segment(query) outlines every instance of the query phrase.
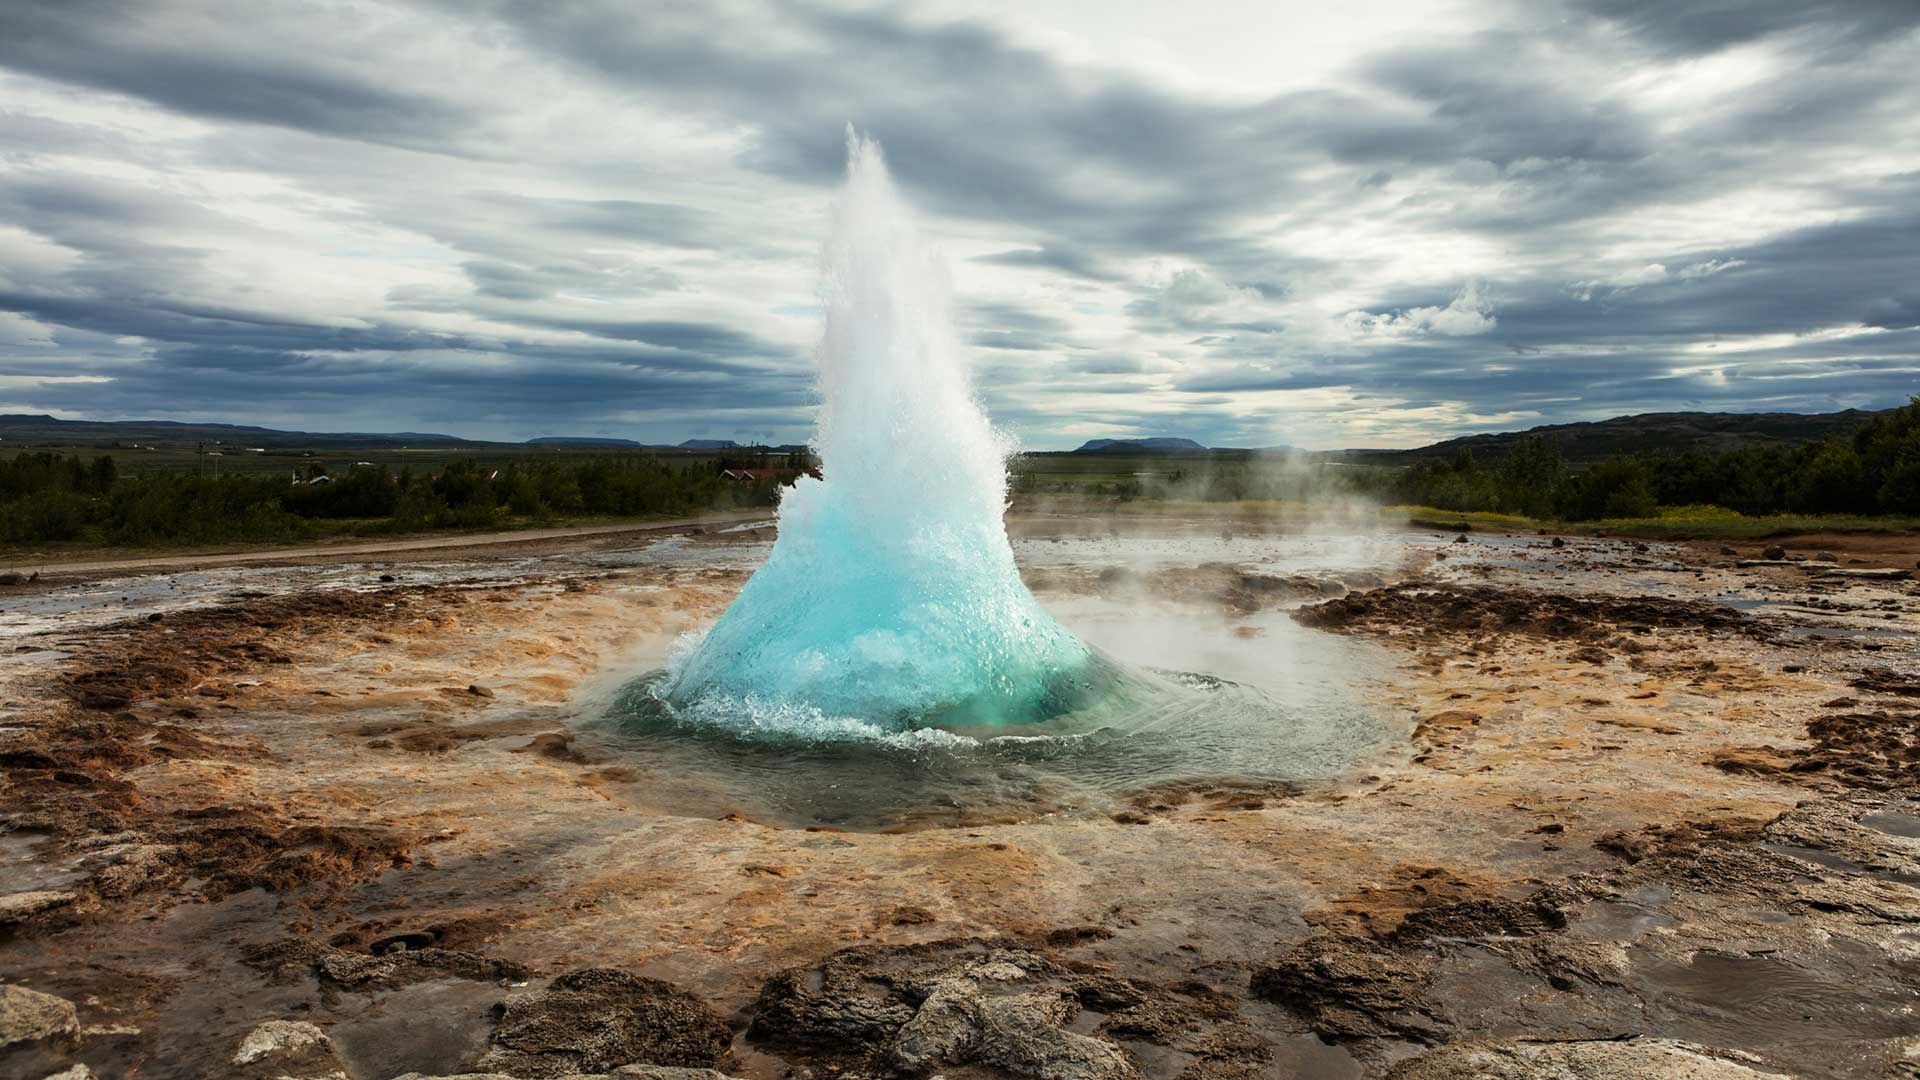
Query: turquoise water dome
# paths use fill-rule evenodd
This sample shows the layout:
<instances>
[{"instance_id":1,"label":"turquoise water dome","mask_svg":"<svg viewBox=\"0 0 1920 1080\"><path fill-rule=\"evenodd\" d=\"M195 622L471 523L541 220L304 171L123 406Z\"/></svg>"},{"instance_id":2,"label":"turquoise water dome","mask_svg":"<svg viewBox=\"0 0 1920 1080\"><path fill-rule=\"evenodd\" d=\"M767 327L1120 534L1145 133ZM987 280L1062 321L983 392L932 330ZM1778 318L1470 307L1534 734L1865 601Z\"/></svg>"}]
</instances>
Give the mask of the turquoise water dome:
<instances>
[{"instance_id":1,"label":"turquoise water dome","mask_svg":"<svg viewBox=\"0 0 1920 1080\"><path fill-rule=\"evenodd\" d=\"M1018 576L1004 523L1009 444L994 431L974 395L943 266L926 250L888 173L879 146L849 131L849 166L823 262L824 337L819 352L820 409L815 443L825 479L801 478L780 502L778 538L767 560L697 646L675 663L654 692L679 715L729 727L824 733L838 726L885 729L1034 723L1076 708L1094 688L1105 665L1040 607Z\"/></svg>"}]
</instances>

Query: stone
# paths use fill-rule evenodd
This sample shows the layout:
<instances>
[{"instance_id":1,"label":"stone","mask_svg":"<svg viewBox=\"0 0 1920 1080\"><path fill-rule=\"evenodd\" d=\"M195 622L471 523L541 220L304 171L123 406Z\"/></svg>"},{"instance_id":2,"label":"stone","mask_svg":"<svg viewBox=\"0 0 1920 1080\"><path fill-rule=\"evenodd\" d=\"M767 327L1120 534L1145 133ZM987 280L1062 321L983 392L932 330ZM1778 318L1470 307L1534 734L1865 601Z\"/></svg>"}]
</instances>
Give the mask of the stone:
<instances>
[{"instance_id":1,"label":"stone","mask_svg":"<svg viewBox=\"0 0 1920 1080\"><path fill-rule=\"evenodd\" d=\"M1430 964L1422 958L1389 951L1365 939L1330 934L1313 937L1294 947L1273 965L1256 971L1249 986L1254 996L1282 1005L1304 1018L1316 1033L1332 1039L1394 1036L1430 1041L1446 1028L1430 1009L1423 996L1432 976Z\"/></svg>"},{"instance_id":2,"label":"stone","mask_svg":"<svg viewBox=\"0 0 1920 1080\"><path fill-rule=\"evenodd\" d=\"M682 1068L671 1065L623 1065L609 1072L568 1072L560 1080L736 1080L716 1068ZM423 1072L406 1072L400 1076L394 1076L394 1080L516 1080L515 1076L502 1072L456 1072L447 1076L429 1076Z\"/></svg>"},{"instance_id":3,"label":"stone","mask_svg":"<svg viewBox=\"0 0 1920 1080\"><path fill-rule=\"evenodd\" d=\"M77 898L75 893L50 890L33 890L0 895L0 925L8 924L70 904Z\"/></svg>"},{"instance_id":4,"label":"stone","mask_svg":"<svg viewBox=\"0 0 1920 1080\"><path fill-rule=\"evenodd\" d=\"M29 1043L72 1044L80 1031L75 1006L64 998L10 984L0 986L0 1048Z\"/></svg>"},{"instance_id":5,"label":"stone","mask_svg":"<svg viewBox=\"0 0 1920 1080\"><path fill-rule=\"evenodd\" d=\"M562 975L542 991L496 1005L497 1021L488 1050L475 1065L482 1070L503 1070L519 1076L540 1077L609 1070L631 1064L701 1067L717 1065L733 1039L731 1027L699 997L665 982L611 969L587 969Z\"/></svg>"},{"instance_id":6,"label":"stone","mask_svg":"<svg viewBox=\"0 0 1920 1080\"><path fill-rule=\"evenodd\" d=\"M975 978L960 976L939 980L914 1016L896 1035L888 1055L897 1070L917 1074L931 1073L943 1065L985 1065L1037 1080L1128 1080L1138 1075L1121 1050L1114 1044L1070 1031L1065 1027L1079 1010L1073 998L1058 991L1039 991L990 997Z\"/></svg>"},{"instance_id":7,"label":"stone","mask_svg":"<svg viewBox=\"0 0 1920 1080\"><path fill-rule=\"evenodd\" d=\"M328 1035L314 1024L303 1021L272 1020L259 1024L243 1037L232 1058L232 1063L245 1069L247 1074L275 1080L334 1080L347 1075Z\"/></svg>"},{"instance_id":8,"label":"stone","mask_svg":"<svg viewBox=\"0 0 1920 1080\"><path fill-rule=\"evenodd\" d=\"M472 683L466 688L466 692L471 695L484 698L494 698L496 695L494 691L478 683Z\"/></svg>"},{"instance_id":9,"label":"stone","mask_svg":"<svg viewBox=\"0 0 1920 1080\"><path fill-rule=\"evenodd\" d=\"M1785 549L1781 546L1776 544L1767 546L1762 549L1761 558L1768 560L1781 560L1785 559L1787 554Z\"/></svg>"},{"instance_id":10,"label":"stone","mask_svg":"<svg viewBox=\"0 0 1920 1080\"><path fill-rule=\"evenodd\" d=\"M1654 1038L1535 1040L1517 1039L1452 1044L1406 1060L1384 1074L1387 1080L1610 1080L1631 1077L1635 1080L1754 1080L1784 1078L1782 1074L1757 1068L1758 1062L1748 1055L1716 1050L1676 1040Z\"/></svg>"}]
</instances>

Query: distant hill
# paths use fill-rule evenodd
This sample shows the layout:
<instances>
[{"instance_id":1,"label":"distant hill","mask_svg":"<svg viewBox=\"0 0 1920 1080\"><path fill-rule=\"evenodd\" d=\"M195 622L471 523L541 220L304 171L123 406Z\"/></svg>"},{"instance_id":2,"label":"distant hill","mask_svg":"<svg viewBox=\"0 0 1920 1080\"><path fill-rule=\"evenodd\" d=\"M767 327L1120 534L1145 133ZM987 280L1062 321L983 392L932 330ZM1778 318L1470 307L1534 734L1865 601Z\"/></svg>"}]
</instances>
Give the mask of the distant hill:
<instances>
[{"instance_id":1,"label":"distant hill","mask_svg":"<svg viewBox=\"0 0 1920 1080\"><path fill-rule=\"evenodd\" d=\"M145 420L112 422L64 420L45 415L0 414L0 440L10 443L77 445L129 444L181 446L203 442L268 447L350 446L372 448L427 445L486 445L446 434L409 432L387 433L319 433L281 430L242 425Z\"/></svg>"},{"instance_id":2,"label":"distant hill","mask_svg":"<svg viewBox=\"0 0 1920 1080\"><path fill-rule=\"evenodd\" d=\"M1504 457L1523 438L1536 435L1557 444L1563 457L1572 462L1588 462L1621 455L1695 451L1710 453L1765 446L1794 446L1853 431L1879 412L1851 409L1823 414L1678 412L1641 414L1591 422L1539 426L1524 431L1464 436L1409 450L1348 450L1332 455L1346 460L1397 463L1450 457L1466 448L1477 457L1493 459Z\"/></svg>"},{"instance_id":3,"label":"distant hill","mask_svg":"<svg viewBox=\"0 0 1920 1080\"><path fill-rule=\"evenodd\" d=\"M738 443L732 440L700 439L687 439L676 445L679 449L700 450L731 449L738 447Z\"/></svg>"},{"instance_id":4,"label":"distant hill","mask_svg":"<svg viewBox=\"0 0 1920 1080\"><path fill-rule=\"evenodd\" d=\"M1178 451L1204 451L1206 447L1192 439L1172 437L1155 437L1142 439L1117 440L1111 439L1090 439L1072 452L1074 453L1133 454Z\"/></svg>"},{"instance_id":5,"label":"distant hill","mask_svg":"<svg viewBox=\"0 0 1920 1080\"><path fill-rule=\"evenodd\" d=\"M545 436L526 440L526 445L545 446L627 447L638 448L648 445L631 439L604 437L578 436Z\"/></svg>"}]
</instances>

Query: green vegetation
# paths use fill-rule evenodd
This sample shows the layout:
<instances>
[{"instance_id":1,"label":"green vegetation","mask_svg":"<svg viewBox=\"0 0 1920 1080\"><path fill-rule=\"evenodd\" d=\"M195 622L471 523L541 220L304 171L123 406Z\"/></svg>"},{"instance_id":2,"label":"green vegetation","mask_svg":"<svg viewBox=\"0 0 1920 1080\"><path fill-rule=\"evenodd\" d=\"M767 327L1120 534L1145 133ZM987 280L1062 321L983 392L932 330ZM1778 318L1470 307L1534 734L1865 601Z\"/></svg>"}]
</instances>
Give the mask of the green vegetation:
<instances>
[{"instance_id":1,"label":"green vegetation","mask_svg":"<svg viewBox=\"0 0 1920 1080\"><path fill-rule=\"evenodd\" d=\"M1553 440L1535 435L1513 439L1505 455L1485 461L1464 447L1448 458L1400 466L1352 463L1240 451L1128 455L1031 454L1016 460L1013 481L1015 504L1032 509L1090 498L1121 505L1140 500L1299 503L1356 499L1405 509L1414 518L1481 521L1482 527L1531 528L1550 523L1655 537L1758 537L1810 531L1907 529L1920 522L1920 397L1907 406L1873 415L1852 430L1803 445L1743 447L1717 453L1697 450L1611 458L1576 467L1565 461Z\"/></svg>"},{"instance_id":2,"label":"green vegetation","mask_svg":"<svg viewBox=\"0 0 1920 1080\"><path fill-rule=\"evenodd\" d=\"M1381 494L1393 501L1461 511L1491 511L1571 521L1655 518L1659 507L1719 507L1751 519L1784 515L1920 515L1920 400L1876 416L1851 432L1793 448L1776 447L1612 458L1575 472L1564 465L1555 446L1538 437L1520 440L1502 461L1483 466L1465 449L1448 461L1419 464L1386 478Z\"/></svg>"},{"instance_id":3,"label":"green vegetation","mask_svg":"<svg viewBox=\"0 0 1920 1080\"><path fill-rule=\"evenodd\" d=\"M307 463L295 473L242 471L217 475L203 458L194 469L161 469L128 476L112 456L30 451L0 459L0 544L67 544L123 547L288 542L351 532L370 534L489 529L585 518L644 518L687 514L709 509L773 505L778 480L740 481L722 478L722 470L739 467L799 468L807 463L748 451L671 460L651 454L613 453L511 457L494 464L468 455L451 458L433 472L370 463L340 466Z\"/></svg>"},{"instance_id":4,"label":"green vegetation","mask_svg":"<svg viewBox=\"0 0 1920 1080\"><path fill-rule=\"evenodd\" d=\"M1499 457L1462 449L1447 458L1396 465L1235 450L1022 455L1012 463L1011 490L1016 508L1103 512L1179 501L1235 513L1319 514L1328 503L1398 508L1414 519L1467 522L1483 528L1577 528L1651 537L1754 538L1817 531L1902 530L1920 526L1920 397L1908 406L1871 415L1856 428L1801 446L1765 445L1616 457L1572 466L1551 439L1532 434L1507 441ZM736 481L720 476L728 468L804 469L807 458L758 448L692 453L540 447L232 448L216 454L190 444L138 449L98 447L19 448L0 454L0 543L10 547L153 547L306 541L329 536L484 530L538 524L649 518L774 503L776 480Z\"/></svg>"}]
</instances>

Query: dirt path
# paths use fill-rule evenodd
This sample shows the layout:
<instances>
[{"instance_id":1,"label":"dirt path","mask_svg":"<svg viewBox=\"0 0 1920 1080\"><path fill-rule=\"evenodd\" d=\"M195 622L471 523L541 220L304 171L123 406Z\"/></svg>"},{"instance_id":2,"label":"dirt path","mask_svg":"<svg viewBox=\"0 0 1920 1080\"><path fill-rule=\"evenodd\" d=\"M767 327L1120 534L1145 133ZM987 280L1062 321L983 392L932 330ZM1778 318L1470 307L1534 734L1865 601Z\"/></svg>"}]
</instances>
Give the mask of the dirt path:
<instances>
[{"instance_id":1,"label":"dirt path","mask_svg":"<svg viewBox=\"0 0 1920 1080\"><path fill-rule=\"evenodd\" d=\"M544 528L493 533L305 545L232 552L211 552L58 562L19 561L6 567L17 572L37 572L43 576L83 575L106 571L179 569L238 564L292 562L389 555L427 551L451 551L677 531L698 527L723 526L772 517L770 508L718 512L678 519L605 525Z\"/></svg>"}]
</instances>

